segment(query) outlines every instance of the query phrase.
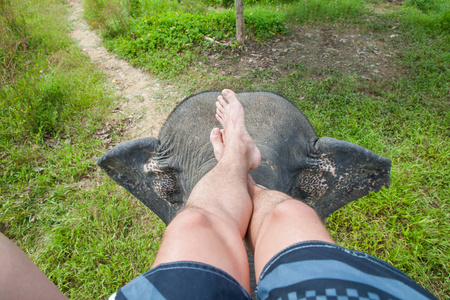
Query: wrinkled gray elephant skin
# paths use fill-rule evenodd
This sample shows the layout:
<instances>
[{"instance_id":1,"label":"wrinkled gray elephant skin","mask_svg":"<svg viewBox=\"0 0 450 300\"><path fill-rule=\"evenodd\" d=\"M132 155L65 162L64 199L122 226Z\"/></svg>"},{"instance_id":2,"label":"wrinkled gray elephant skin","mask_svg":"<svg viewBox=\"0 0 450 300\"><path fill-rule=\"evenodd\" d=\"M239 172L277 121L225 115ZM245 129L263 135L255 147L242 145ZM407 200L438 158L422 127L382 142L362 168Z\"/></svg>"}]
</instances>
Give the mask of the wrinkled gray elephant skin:
<instances>
[{"instance_id":1,"label":"wrinkled gray elephant skin","mask_svg":"<svg viewBox=\"0 0 450 300\"><path fill-rule=\"evenodd\" d=\"M326 137L318 139L311 125L299 110L289 101L276 94L265 92L237 94L244 107L247 129L262 154L261 166L250 172L257 183L266 187L286 193L314 208L322 219L346 204L389 185L390 181L390 160L352 143ZM220 92L208 92L191 96L181 103L170 115L160 133L159 140L150 137L124 143L108 151L97 163L107 174L124 187L153 211L167 224L183 206L196 183L217 164L209 138L212 128L221 126L215 119L215 102Z\"/></svg>"}]
</instances>

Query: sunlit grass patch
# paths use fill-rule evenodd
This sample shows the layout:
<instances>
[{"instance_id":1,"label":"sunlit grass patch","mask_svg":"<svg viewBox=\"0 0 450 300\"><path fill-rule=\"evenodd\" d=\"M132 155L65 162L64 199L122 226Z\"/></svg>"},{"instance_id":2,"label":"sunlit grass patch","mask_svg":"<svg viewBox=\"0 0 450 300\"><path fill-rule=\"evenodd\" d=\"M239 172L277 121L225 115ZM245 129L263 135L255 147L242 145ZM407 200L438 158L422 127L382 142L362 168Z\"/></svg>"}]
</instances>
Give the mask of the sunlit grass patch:
<instances>
[{"instance_id":1,"label":"sunlit grass patch","mask_svg":"<svg viewBox=\"0 0 450 300\"><path fill-rule=\"evenodd\" d=\"M237 91L268 90L277 92L294 102L310 120L319 136L329 136L356 143L392 160L392 182L390 188L360 199L333 214L325 223L340 245L370 253L395 265L443 300L450 294L449 198L450 172L449 110L450 42L448 27L448 1L410 0L392 13L381 15L366 11L366 1L307 1L274 7L246 7L246 19L250 35L263 39L283 31L286 10L292 23L326 26L333 22L387 37L390 47L397 47L392 66L400 71L395 78L365 80L353 73L309 67L304 60L297 62L282 76L274 70L254 70L239 77L228 76L216 77L212 68L197 71L191 68L189 79L173 76L170 83L175 86L184 80L190 91L231 88ZM68 37L67 8L61 1L43 0L37 1L3 1L0 17L2 28L0 106L0 230L17 243L71 299L104 298L150 267L159 245L164 226L149 210L96 168L95 159L106 151L103 143L92 136L108 115L113 96L103 77ZM183 44L199 45L204 48L217 43L205 40L204 36L229 41L234 34L233 12L217 8L223 23L214 23L214 17L196 18L216 11L197 1L112 1L87 0L86 3L99 3L97 10L86 10L94 28L100 28L111 43L120 38L130 46L130 51L121 48L135 64L166 76L170 68L185 68L189 61L199 59L199 53ZM202 32L210 24L224 28ZM187 30L193 32L192 40L183 40ZM157 35L153 49L148 33ZM154 60L145 57L150 51L154 51ZM395 26L395 39L388 40Z\"/></svg>"},{"instance_id":2,"label":"sunlit grass patch","mask_svg":"<svg viewBox=\"0 0 450 300\"><path fill-rule=\"evenodd\" d=\"M402 46L396 57L396 67L402 70L402 76L390 81L379 79L367 81L354 74L343 74L329 69L319 80L315 76L318 71L301 64L292 65L290 74L280 77L273 77L270 72L256 71L237 79L227 78L214 83L218 89L230 86L239 91L264 90L275 91L293 101L311 122L319 137L329 136L358 144L392 160L391 183L389 188L362 198L334 213L325 223L338 243L350 248L366 252L391 263L405 272L423 286L443 300L450 291L449 273L450 244L447 237L450 233L450 228L447 223L450 217L449 198L450 173L449 104L449 68L450 64L448 35L441 35L438 39L423 32L419 41L408 35L409 29L405 28L401 36ZM389 32L389 27L378 29ZM429 51L434 55L425 55ZM397 19L392 22L402 22Z\"/></svg>"},{"instance_id":3,"label":"sunlit grass patch","mask_svg":"<svg viewBox=\"0 0 450 300\"><path fill-rule=\"evenodd\" d=\"M197 1L184 1L180 4L175 5L173 1L107 2L100 0L88 0L86 6L88 7L86 15L90 21L96 24L105 38L105 43L108 49L135 64L143 67L153 73L167 77L172 77L184 73L192 63L197 61L208 52L219 52L226 48L230 48L238 46L234 40L235 33L235 10L209 8ZM256 5L245 9L246 34L248 38L262 41L275 35L287 33L287 29L284 23L285 13L279 10L274 10L270 7Z\"/></svg>"},{"instance_id":4,"label":"sunlit grass patch","mask_svg":"<svg viewBox=\"0 0 450 300\"><path fill-rule=\"evenodd\" d=\"M9 32L10 43L3 43L1 51L2 75L0 89L0 230L23 250L68 297L79 299L104 298L137 275L150 267L160 239L163 224L156 216L110 181L97 169L95 161L105 150L105 146L92 135L108 117L114 98L104 75L100 73L70 38L65 5L59 1L45 0L37 2L23 2L3 1L0 18L2 33ZM111 264L116 266L115 271L110 268ZM112 133L113 142L118 138Z\"/></svg>"},{"instance_id":5,"label":"sunlit grass patch","mask_svg":"<svg viewBox=\"0 0 450 300\"><path fill-rule=\"evenodd\" d=\"M292 7L289 8L287 16L292 22L303 24L309 22L331 23L340 20L348 20L357 19L367 13L366 4L365 0L341 0L337 1L333 0L309 0L307 1L296 1L292 3Z\"/></svg>"},{"instance_id":6,"label":"sunlit grass patch","mask_svg":"<svg viewBox=\"0 0 450 300\"><path fill-rule=\"evenodd\" d=\"M128 33L105 40L108 48L135 64L143 66L151 72L159 74L173 76L183 72L192 62L197 60L201 50L209 49L215 51L224 48L224 43L219 41L228 40L228 47L232 47L235 34L235 18L234 11L227 10L202 14L196 14L180 12L169 12L158 15L150 15L132 20ZM287 32L286 28L283 23L283 18L281 14L272 12L266 9L260 8L245 12L246 26L248 33L258 39L265 39L274 35Z\"/></svg>"},{"instance_id":7,"label":"sunlit grass patch","mask_svg":"<svg viewBox=\"0 0 450 300\"><path fill-rule=\"evenodd\" d=\"M278 92L294 102L309 119L319 136L329 136L359 144L392 160L392 182L390 188L370 195L351 204L332 215L327 221L327 225L335 239L342 245L370 253L395 265L443 300L450 291L448 260L450 256L448 219L450 215L448 186L450 182L449 155L449 109L448 102L450 54L447 24L448 4L444 1L408 1L388 14L378 14L368 10L366 1L359 0L339 1L299 1L282 7L291 24L316 24L320 28L334 22L379 36L388 46L396 49L391 66L399 71L390 79L379 78L368 81L355 74L333 70L321 70L309 67L302 63L294 63L288 74L283 77L271 70L254 70L240 77L210 77L206 81L200 71L191 75L189 85L194 81L199 90L231 87L238 91L266 90Z\"/></svg>"},{"instance_id":8,"label":"sunlit grass patch","mask_svg":"<svg viewBox=\"0 0 450 300\"><path fill-rule=\"evenodd\" d=\"M117 184L102 174L97 178L103 183L86 190L75 191L64 200L65 206L74 204L74 209L66 211L63 217L58 219L58 225L44 235L40 242L40 250L33 254L34 259L42 265L44 270L58 283L63 292L74 299L83 298L87 295L91 298L105 298L125 284L146 271L150 269L159 246L164 224L138 201L134 199L124 190L117 191Z\"/></svg>"}]
</instances>

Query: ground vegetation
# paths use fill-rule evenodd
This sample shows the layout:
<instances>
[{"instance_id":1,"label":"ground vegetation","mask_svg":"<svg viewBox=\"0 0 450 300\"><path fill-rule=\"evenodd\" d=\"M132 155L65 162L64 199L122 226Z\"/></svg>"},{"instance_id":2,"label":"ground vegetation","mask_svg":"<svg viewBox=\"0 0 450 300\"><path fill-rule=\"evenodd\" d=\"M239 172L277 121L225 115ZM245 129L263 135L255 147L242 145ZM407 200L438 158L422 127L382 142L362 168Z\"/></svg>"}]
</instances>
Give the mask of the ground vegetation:
<instances>
[{"instance_id":1,"label":"ground vegetation","mask_svg":"<svg viewBox=\"0 0 450 300\"><path fill-rule=\"evenodd\" d=\"M260 90L276 92L293 101L309 119L319 136L328 136L356 143L392 160L391 188L367 196L341 209L326 220L326 225L339 244L374 255L395 265L441 299L450 299L450 225L450 163L450 4L444 0L372 0L244 1L246 25L248 39L244 45L235 44L232 2L225 0L196 1L116 0L84 0L85 16L90 26L102 36L104 45L112 52L159 78L160 83L187 95L206 90L233 89L237 92ZM108 77L101 73L69 36L68 4L58 0L22 1L5 0L0 2L0 161L0 230L19 245L70 299L104 298L149 268L158 249L164 226L157 217L98 170L94 161L112 145L129 139L123 123L111 116L120 102ZM154 96L160 100L155 109L166 115L181 100L161 90ZM97 137L107 128L108 142Z\"/></svg>"}]
</instances>

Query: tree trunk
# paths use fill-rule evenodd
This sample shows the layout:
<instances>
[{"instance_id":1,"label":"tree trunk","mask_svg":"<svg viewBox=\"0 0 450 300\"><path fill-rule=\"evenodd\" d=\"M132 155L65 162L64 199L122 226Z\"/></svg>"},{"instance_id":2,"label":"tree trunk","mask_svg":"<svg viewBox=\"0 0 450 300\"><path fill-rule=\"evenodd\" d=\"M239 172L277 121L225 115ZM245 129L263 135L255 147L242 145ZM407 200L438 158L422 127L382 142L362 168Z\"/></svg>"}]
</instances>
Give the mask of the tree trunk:
<instances>
[{"instance_id":1,"label":"tree trunk","mask_svg":"<svg viewBox=\"0 0 450 300\"><path fill-rule=\"evenodd\" d=\"M243 43L245 39L245 34L244 15L243 4L243 0L235 0L235 4L236 24L236 38L239 43Z\"/></svg>"}]
</instances>

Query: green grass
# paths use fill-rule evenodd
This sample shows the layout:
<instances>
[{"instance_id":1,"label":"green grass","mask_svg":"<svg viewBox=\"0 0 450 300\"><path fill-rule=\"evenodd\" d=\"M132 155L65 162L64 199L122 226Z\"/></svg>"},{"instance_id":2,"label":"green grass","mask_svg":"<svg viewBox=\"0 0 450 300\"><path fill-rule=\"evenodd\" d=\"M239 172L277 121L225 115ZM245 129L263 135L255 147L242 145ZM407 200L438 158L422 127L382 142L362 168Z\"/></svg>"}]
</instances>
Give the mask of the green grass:
<instances>
[{"instance_id":1,"label":"green grass","mask_svg":"<svg viewBox=\"0 0 450 300\"><path fill-rule=\"evenodd\" d=\"M222 41L226 40L230 43L229 47L239 47L233 39L235 35L235 15L234 10L207 11L204 6L187 3L175 5L170 1L163 2L145 1L136 2L132 11L130 5L121 5L122 9L112 13L103 0L88 0L87 5L89 9L86 15L90 22L101 29L108 49L138 66L142 67L152 73L171 78L183 73L192 64L207 52L219 52L226 47L210 40ZM277 34L288 33L284 23L284 13L278 12L262 7L254 7L244 11L246 22L246 32L254 38L263 41Z\"/></svg>"},{"instance_id":2,"label":"green grass","mask_svg":"<svg viewBox=\"0 0 450 300\"><path fill-rule=\"evenodd\" d=\"M141 203L127 195L125 191L115 192L117 188L115 183L100 176L105 182L86 191L79 191L65 199L63 209L70 205L77 208L64 213L64 217L43 240L37 242L46 245L34 253L35 260L42 261L42 268L58 285L61 290L72 298L100 298L108 296L114 291L150 268L158 249L164 227L161 221L155 216L142 207ZM67 186L60 188L66 190Z\"/></svg>"},{"instance_id":3,"label":"green grass","mask_svg":"<svg viewBox=\"0 0 450 300\"><path fill-rule=\"evenodd\" d=\"M177 12L148 16L134 20L130 28L133 34L127 33L108 40L106 44L109 49L138 66L142 66L149 71L158 74L167 74L172 77L186 70L198 57L200 49L204 50L209 48L213 50L224 47L204 38L219 40L228 39L235 36L235 20L233 11L227 10L203 15ZM269 38L275 34L285 32L285 28L280 17L266 10L260 10L256 13L247 15L247 27L255 31L255 37L261 39Z\"/></svg>"},{"instance_id":4,"label":"green grass","mask_svg":"<svg viewBox=\"0 0 450 300\"><path fill-rule=\"evenodd\" d=\"M366 252L395 265L440 298L445 300L450 291L450 266L448 262L450 257L449 227L450 211L449 203L450 165L448 76L440 75L438 69L434 72L427 72L415 65L410 71L414 75L413 69L423 76L416 78L403 78L394 83L384 82L369 84L353 77L330 73L329 77L319 82L309 79L315 72L301 66L289 76L263 84L264 76L252 73L245 79L216 82L218 88L230 86L243 91L263 89L280 93L293 101L311 121L319 136L328 136L356 143L392 160L391 184L389 189L368 196L337 211L326 222L331 234L340 245Z\"/></svg>"},{"instance_id":5,"label":"green grass","mask_svg":"<svg viewBox=\"0 0 450 300\"><path fill-rule=\"evenodd\" d=\"M359 30L367 30L381 36L391 35L391 27L400 26L400 39L394 65L400 75L395 80L377 79L366 81L355 74L309 67L299 63L288 65L289 75L282 76L276 72L255 70L239 78L225 77L203 80L194 90L232 88L238 91L267 90L276 92L292 100L310 120L319 136L328 136L349 141L363 146L392 160L392 182L389 189L368 196L334 213L326 223L333 237L343 246L367 252L395 265L440 298L447 299L450 292L450 249L448 221L450 217L450 166L449 162L450 154L450 99L449 95L450 85L450 36L445 24L448 8L437 11L425 13L414 7L406 6L391 14L379 15L368 12L359 18L347 20L349 16L336 18L341 26L354 26ZM329 20L320 15L303 19L302 23L313 24L320 28L324 22L329 24ZM194 75L188 78L189 85L196 79ZM298 15L312 15L314 9ZM300 18L291 22L300 22Z\"/></svg>"},{"instance_id":6,"label":"green grass","mask_svg":"<svg viewBox=\"0 0 450 300\"><path fill-rule=\"evenodd\" d=\"M93 137L95 130L101 128L116 99L107 86L107 79L96 68L70 38L65 5L60 1L42 0L38 2L2 1L0 19L2 37L0 57L2 75L0 89L0 230L19 246L70 299L104 298L124 284L149 268L159 245L163 224L154 214L143 208L142 204L132 198L97 169L95 159L105 152L105 145ZM119 138L112 132L113 140ZM111 270L111 264L118 267Z\"/></svg>"},{"instance_id":7,"label":"green grass","mask_svg":"<svg viewBox=\"0 0 450 300\"><path fill-rule=\"evenodd\" d=\"M310 0L306 1L298 1L294 2L288 11L288 18L293 22L304 24L308 22L334 22L338 20L347 20L357 18L361 16L366 12L364 0L342 0L338 1L330 0Z\"/></svg>"},{"instance_id":8,"label":"green grass","mask_svg":"<svg viewBox=\"0 0 450 300\"><path fill-rule=\"evenodd\" d=\"M371 33L381 40L397 26L396 50L392 66L397 71L394 79L363 80L355 73L313 67L302 61L279 67L288 70L283 74L270 70L253 70L239 77L215 75L212 69L169 72L168 68L181 59L186 60L185 68L205 58L199 48L206 47L202 34L222 39L233 37L232 12L225 9L228 1L199 2L195 1L104 0L86 0L86 15L92 25L104 34L106 44L134 63L167 78L184 93L229 87L237 91L267 90L277 92L292 100L310 120L319 136L328 136L356 143L392 160L391 188L370 195L343 208L327 219L326 224L335 240L343 246L367 252L395 265L441 299L449 299L450 289L450 227L448 223L450 216L450 145L449 141L450 123L450 64L449 3L443 0L409 0L389 14L372 13L370 6L385 5L383 1L350 0L346 1L246 1L247 22L251 41L269 41L274 33L286 33L280 24L327 27L331 24ZM164 229L162 222L139 202L103 174L95 165L95 159L107 150L101 141L93 138L95 130L101 128L116 100L105 79L68 37L67 6L56 0L1 1L0 148L0 230L17 243L70 299L105 298L151 266ZM193 47L184 47L185 31L199 31L188 41ZM222 31L209 29L210 24L228 28ZM124 139L112 132L113 142ZM167 67L157 66L169 57ZM155 33L162 40L146 38ZM219 16L226 24L216 24ZM147 56L152 50L156 60ZM208 48L211 52L223 50Z\"/></svg>"}]
</instances>

